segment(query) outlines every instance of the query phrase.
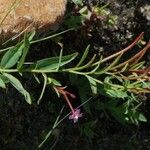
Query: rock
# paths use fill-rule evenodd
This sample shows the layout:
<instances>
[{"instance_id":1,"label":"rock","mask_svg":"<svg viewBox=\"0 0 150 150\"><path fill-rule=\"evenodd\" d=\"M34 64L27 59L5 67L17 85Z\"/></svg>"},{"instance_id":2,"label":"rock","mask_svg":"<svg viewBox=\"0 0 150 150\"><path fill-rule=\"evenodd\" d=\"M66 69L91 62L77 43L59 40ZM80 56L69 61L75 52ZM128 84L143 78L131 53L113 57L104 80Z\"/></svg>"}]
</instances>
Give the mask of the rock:
<instances>
[{"instance_id":1,"label":"rock","mask_svg":"<svg viewBox=\"0 0 150 150\"><path fill-rule=\"evenodd\" d=\"M59 25L62 20L65 11L65 7L67 2L67 0L0 0L0 43L4 42L13 37L14 36L19 36L22 32L26 31L30 31L34 29L35 29L38 34L47 32L50 30L55 30Z\"/></svg>"},{"instance_id":2,"label":"rock","mask_svg":"<svg viewBox=\"0 0 150 150\"><path fill-rule=\"evenodd\" d=\"M140 7L140 10L144 17L146 17L147 20L150 24L150 5L146 5L148 4L144 5L146 6Z\"/></svg>"}]
</instances>

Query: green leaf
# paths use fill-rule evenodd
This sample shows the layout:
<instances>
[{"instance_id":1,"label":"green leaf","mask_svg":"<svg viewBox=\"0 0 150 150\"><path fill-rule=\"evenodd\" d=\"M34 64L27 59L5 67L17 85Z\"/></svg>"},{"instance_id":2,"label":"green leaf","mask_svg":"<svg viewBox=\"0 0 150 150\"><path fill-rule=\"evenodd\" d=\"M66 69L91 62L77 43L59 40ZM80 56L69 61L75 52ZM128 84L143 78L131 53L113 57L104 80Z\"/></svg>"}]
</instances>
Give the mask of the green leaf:
<instances>
[{"instance_id":1,"label":"green leaf","mask_svg":"<svg viewBox=\"0 0 150 150\"><path fill-rule=\"evenodd\" d=\"M91 88L93 94L97 94L97 90L98 92L97 87L97 82L91 78L90 78L87 76L86 76L89 81Z\"/></svg>"},{"instance_id":2,"label":"green leaf","mask_svg":"<svg viewBox=\"0 0 150 150\"><path fill-rule=\"evenodd\" d=\"M20 68L21 70L22 65L23 65L27 54L30 46L30 42L34 36L35 34L35 32L32 32L31 35L29 35L25 34L24 39L24 45L22 55L20 60L17 66L18 71Z\"/></svg>"},{"instance_id":3,"label":"green leaf","mask_svg":"<svg viewBox=\"0 0 150 150\"><path fill-rule=\"evenodd\" d=\"M9 74L5 73L4 72L4 76L7 77L7 78L12 85L23 95L24 95L25 99L29 105L30 103L31 105L31 99L30 95L23 87L19 80L13 76Z\"/></svg>"},{"instance_id":4,"label":"green leaf","mask_svg":"<svg viewBox=\"0 0 150 150\"><path fill-rule=\"evenodd\" d=\"M56 86L61 86L60 82L59 82L56 80L50 77L48 77L47 81L48 79L48 83L46 84L52 84Z\"/></svg>"},{"instance_id":5,"label":"green leaf","mask_svg":"<svg viewBox=\"0 0 150 150\"><path fill-rule=\"evenodd\" d=\"M88 45L84 52L84 54L83 54L81 59L77 65L75 66L78 67L83 63L83 62L86 58L89 52L90 45Z\"/></svg>"},{"instance_id":6,"label":"green leaf","mask_svg":"<svg viewBox=\"0 0 150 150\"><path fill-rule=\"evenodd\" d=\"M127 92L120 89L109 89L107 91L106 89L106 93L111 97L118 98L124 98L128 97Z\"/></svg>"},{"instance_id":7,"label":"green leaf","mask_svg":"<svg viewBox=\"0 0 150 150\"><path fill-rule=\"evenodd\" d=\"M127 91L126 91L123 86L123 88L121 87L119 86L121 85L113 84L111 80L113 77L111 76L110 78L109 76L105 78L104 83L104 88L107 95L108 96L114 98L120 98L124 99L124 98L128 97Z\"/></svg>"},{"instance_id":8,"label":"green leaf","mask_svg":"<svg viewBox=\"0 0 150 150\"><path fill-rule=\"evenodd\" d=\"M147 122L147 120L145 116L141 113L139 115L139 119L138 117L139 121L146 122Z\"/></svg>"},{"instance_id":9,"label":"green leaf","mask_svg":"<svg viewBox=\"0 0 150 150\"><path fill-rule=\"evenodd\" d=\"M61 44L61 47L59 59L58 67L55 69L58 71L60 67L62 58L63 52L63 46Z\"/></svg>"},{"instance_id":10,"label":"green leaf","mask_svg":"<svg viewBox=\"0 0 150 150\"><path fill-rule=\"evenodd\" d=\"M44 79L43 87L39 98L38 97L37 104L39 105L44 94L46 88L47 80L47 75L46 74L42 74Z\"/></svg>"},{"instance_id":11,"label":"green leaf","mask_svg":"<svg viewBox=\"0 0 150 150\"><path fill-rule=\"evenodd\" d=\"M96 54L94 54L90 61L89 61L84 65L80 67L77 67L71 69L73 70L82 70L87 68L91 66L94 61L96 57ZM88 71L87 73L89 73ZM91 73L91 72L90 71L90 73Z\"/></svg>"},{"instance_id":12,"label":"green leaf","mask_svg":"<svg viewBox=\"0 0 150 150\"><path fill-rule=\"evenodd\" d=\"M96 67L88 73L92 74L94 74L92 73L96 74L96 72L99 68L101 64L102 60L103 57L101 56L99 60L99 61L96 62Z\"/></svg>"},{"instance_id":13,"label":"green leaf","mask_svg":"<svg viewBox=\"0 0 150 150\"><path fill-rule=\"evenodd\" d=\"M139 125L139 121L144 122L148 121L147 120L143 114L134 109L129 109L128 114L127 112L128 117L130 120L129 119L130 122L135 124L138 125Z\"/></svg>"},{"instance_id":14,"label":"green leaf","mask_svg":"<svg viewBox=\"0 0 150 150\"><path fill-rule=\"evenodd\" d=\"M14 66L18 61L22 53L23 47L24 49L24 45L22 42L16 45L16 46L12 48L8 51L7 51L3 57L2 56L1 65L2 67L8 69L6 68L10 68Z\"/></svg>"},{"instance_id":15,"label":"green leaf","mask_svg":"<svg viewBox=\"0 0 150 150\"><path fill-rule=\"evenodd\" d=\"M122 68L120 72L124 72L129 68L129 64L127 62Z\"/></svg>"},{"instance_id":16,"label":"green leaf","mask_svg":"<svg viewBox=\"0 0 150 150\"><path fill-rule=\"evenodd\" d=\"M0 78L0 87L2 88L6 88L6 87L5 83L1 77Z\"/></svg>"},{"instance_id":17,"label":"green leaf","mask_svg":"<svg viewBox=\"0 0 150 150\"><path fill-rule=\"evenodd\" d=\"M103 74L110 70L112 70L114 66L118 63L122 55L121 53L109 66L105 68L101 71L97 72L96 74L101 75L99 74Z\"/></svg>"},{"instance_id":18,"label":"green leaf","mask_svg":"<svg viewBox=\"0 0 150 150\"><path fill-rule=\"evenodd\" d=\"M136 64L133 64L130 69L135 70L139 69L143 67L145 63L145 61L143 61Z\"/></svg>"},{"instance_id":19,"label":"green leaf","mask_svg":"<svg viewBox=\"0 0 150 150\"><path fill-rule=\"evenodd\" d=\"M72 0L72 2L73 2L77 5L78 5L82 6L83 4L83 0Z\"/></svg>"},{"instance_id":20,"label":"green leaf","mask_svg":"<svg viewBox=\"0 0 150 150\"><path fill-rule=\"evenodd\" d=\"M142 81L143 85L142 83L142 88L149 88L150 90L150 82L146 82Z\"/></svg>"},{"instance_id":21,"label":"green leaf","mask_svg":"<svg viewBox=\"0 0 150 150\"><path fill-rule=\"evenodd\" d=\"M77 57L78 53L75 53L70 55L64 56L62 56L61 61L62 62L59 62L60 58L61 57L56 57L48 58L41 60L37 61L36 68L37 69L51 71L58 68L58 63L60 67L61 67L69 63Z\"/></svg>"}]
</instances>

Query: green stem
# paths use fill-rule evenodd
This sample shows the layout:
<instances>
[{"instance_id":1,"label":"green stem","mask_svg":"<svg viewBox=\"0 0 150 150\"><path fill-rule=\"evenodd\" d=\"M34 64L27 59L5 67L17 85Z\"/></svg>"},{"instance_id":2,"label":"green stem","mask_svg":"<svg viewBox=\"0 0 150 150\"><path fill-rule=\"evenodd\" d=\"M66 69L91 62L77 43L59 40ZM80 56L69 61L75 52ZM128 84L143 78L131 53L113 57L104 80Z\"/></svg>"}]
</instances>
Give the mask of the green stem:
<instances>
[{"instance_id":1,"label":"green stem","mask_svg":"<svg viewBox=\"0 0 150 150\"><path fill-rule=\"evenodd\" d=\"M1 67L0 72L11 73L19 72L18 69L2 69Z\"/></svg>"}]
</instances>

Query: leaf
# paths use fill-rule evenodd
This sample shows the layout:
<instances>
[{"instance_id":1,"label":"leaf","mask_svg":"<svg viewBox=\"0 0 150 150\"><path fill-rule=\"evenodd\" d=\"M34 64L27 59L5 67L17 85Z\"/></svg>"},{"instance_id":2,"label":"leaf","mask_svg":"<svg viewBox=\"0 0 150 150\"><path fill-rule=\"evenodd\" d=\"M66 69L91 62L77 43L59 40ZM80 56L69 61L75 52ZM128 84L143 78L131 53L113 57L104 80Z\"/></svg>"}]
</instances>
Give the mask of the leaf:
<instances>
[{"instance_id":1,"label":"leaf","mask_svg":"<svg viewBox=\"0 0 150 150\"><path fill-rule=\"evenodd\" d=\"M109 66L99 72L95 73L99 75L102 74L103 74L110 70L113 70L113 68L119 61L122 55L121 53Z\"/></svg>"},{"instance_id":2,"label":"leaf","mask_svg":"<svg viewBox=\"0 0 150 150\"><path fill-rule=\"evenodd\" d=\"M98 79L91 77L93 76L85 75L85 77L86 77L96 82L96 83L103 84L103 82Z\"/></svg>"},{"instance_id":3,"label":"leaf","mask_svg":"<svg viewBox=\"0 0 150 150\"><path fill-rule=\"evenodd\" d=\"M83 0L72 0L72 2L73 2L77 5L78 5L82 6L83 4Z\"/></svg>"},{"instance_id":4,"label":"leaf","mask_svg":"<svg viewBox=\"0 0 150 150\"><path fill-rule=\"evenodd\" d=\"M33 74L34 77L37 83L40 84L40 81L37 75L35 74Z\"/></svg>"},{"instance_id":5,"label":"leaf","mask_svg":"<svg viewBox=\"0 0 150 150\"><path fill-rule=\"evenodd\" d=\"M0 78L0 87L2 88L6 88L6 87L5 83L1 77Z\"/></svg>"},{"instance_id":6,"label":"leaf","mask_svg":"<svg viewBox=\"0 0 150 150\"><path fill-rule=\"evenodd\" d=\"M105 78L104 81L104 88L107 95L108 96L114 98L123 98L128 97L127 90L123 87L119 85L115 84L113 84L111 79L115 78L113 76L109 76Z\"/></svg>"},{"instance_id":7,"label":"leaf","mask_svg":"<svg viewBox=\"0 0 150 150\"><path fill-rule=\"evenodd\" d=\"M47 75L46 74L42 74L44 79L44 82L42 90L40 96L37 101L38 106L39 105L42 98L44 94L47 82Z\"/></svg>"},{"instance_id":8,"label":"leaf","mask_svg":"<svg viewBox=\"0 0 150 150\"><path fill-rule=\"evenodd\" d=\"M83 62L86 58L89 52L90 45L88 45L84 52L84 54L83 54L81 59L77 65L75 66L78 67L83 63Z\"/></svg>"},{"instance_id":9,"label":"leaf","mask_svg":"<svg viewBox=\"0 0 150 150\"><path fill-rule=\"evenodd\" d=\"M56 86L61 86L61 84L56 80L50 77L48 77L47 81L48 79L48 83L46 84L52 84Z\"/></svg>"},{"instance_id":10,"label":"leaf","mask_svg":"<svg viewBox=\"0 0 150 150\"><path fill-rule=\"evenodd\" d=\"M71 69L73 70L82 70L87 68L91 66L94 61L96 57L96 54L94 54L90 61L89 61L84 65L80 67L77 67ZM89 73L89 72L88 71L88 73Z\"/></svg>"},{"instance_id":11,"label":"leaf","mask_svg":"<svg viewBox=\"0 0 150 150\"><path fill-rule=\"evenodd\" d=\"M143 62L140 62L136 64L135 64L132 66L131 66L130 70L135 70L139 69L143 67L145 63L145 61L141 61Z\"/></svg>"},{"instance_id":12,"label":"leaf","mask_svg":"<svg viewBox=\"0 0 150 150\"><path fill-rule=\"evenodd\" d=\"M27 54L30 46L30 42L34 36L35 34L35 32L32 32L31 35L29 35L25 34L24 39L24 45L22 55L20 60L17 66L18 71L20 68L21 70L22 65L23 65Z\"/></svg>"},{"instance_id":13,"label":"leaf","mask_svg":"<svg viewBox=\"0 0 150 150\"><path fill-rule=\"evenodd\" d=\"M78 53L75 53L73 54L65 56L62 56L62 58L60 64L59 63L59 59L61 58L57 57L48 58L41 60L37 61L36 68L37 69L50 71L58 68L58 63L60 67L64 66L64 65L69 63L77 57Z\"/></svg>"},{"instance_id":14,"label":"leaf","mask_svg":"<svg viewBox=\"0 0 150 150\"><path fill-rule=\"evenodd\" d=\"M60 67L62 58L63 52L63 47L60 43L61 48L60 53L58 66L56 69L58 71Z\"/></svg>"},{"instance_id":15,"label":"leaf","mask_svg":"<svg viewBox=\"0 0 150 150\"><path fill-rule=\"evenodd\" d=\"M19 80L13 76L9 74L5 73L3 74L6 78L7 76L7 78L12 85L23 95L24 95L25 99L29 105L30 103L31 105L31 99L30 95L23 87Z\"/></svg>"},{"instance_id":16,"label":"leaf","mask_svg":"<svg viewBox=\"0 0 150 150\"><path fill-rule=\"evenodd\" d=\"M147 120L145 116L141 113L139 115L139 119L138 117L139 121L146 122L147 122Z\"/></svg>"},{"instance_id":17,"label":"leaf","mask_svg":"<svg viewBox=\"0 0 150 150\"><path fill-rule=\"evenodd\" d=\"M8 83L10 82L8 80L4 75L0 74L0 77L6 85Z\"/></svg>"},{"instance_id":18,"label":"leaf","mask_svg":"<svg viewBox=\"0 0 150 150\"><path fill-rule=\"evenodd\" d=\"M120 72L124 72L129 68L129 64L127 62L122 68Z\"/></svg>"},{"instance_id":19,"label":"leaf","mask_svg":"<svg viewBox=\"0 0 150 150\"><path fill-rule=\"evenodd\" d=\"M134 109L130 109L127 115L128 115L129 118L131 123L133 123L137 125L139 125L139 121L144 122L148 121L147 120L143 114Z\"/></svg>"},{"instance_id":20,"label":"leaf","mask_svg":"<svg viewBox=\"0 0 150 150\"><path fill-rule=\"evenodd\" d=\"M142 83L142 88L146 88L150 89L150 82L146 82L142 81L143 85Z\"/></svg>"},{"instance_id":21,"label":"leaf","mask_svg":"<svg viewBox=\"0 0 150 150\"><path fill-rule=\"evenodd\" d=\"M90 79L87 75L87 78L89 81L91 88L93 94L97 94L97 82L91 78Z\"/></svg>"},{"instance_id":22,"label":"leaf","mask_svg":"<svg viewBox=\"0 0 150 150\"><path fill-rule=\"evenodd\" d=\"M2 67L8 69L6 68L10 68L14 66L18 61L22 53L23 47L24 49L24 45L22 42L16 45L16 46L12 48L8 51L7 51L3 57L2 56L1 65Z\"/></svg>"},{"instance_id":23,"label":"leaf","mask_svg":"<svg viewBox=\"0 0 150 150\"><path fill-rule=\"evenodd\" d=\"M102 61L102 55L97 63L96 61L96 66L92 71L91 69L90 74L94 73L95 75L96 73L96 72L100 66Z\"/></svg>"},{"instance_id":24,"label":"leaf","mask_svg":"<svg viewBox=\"0 0 150 150\"><path fill-rule=\"evenodd\" d=\"M118 98L124 98L128 97L127 92L119 89L109 89L107 91L106 89L106 93L111 97Z\"/></svg>"}]
</instances>

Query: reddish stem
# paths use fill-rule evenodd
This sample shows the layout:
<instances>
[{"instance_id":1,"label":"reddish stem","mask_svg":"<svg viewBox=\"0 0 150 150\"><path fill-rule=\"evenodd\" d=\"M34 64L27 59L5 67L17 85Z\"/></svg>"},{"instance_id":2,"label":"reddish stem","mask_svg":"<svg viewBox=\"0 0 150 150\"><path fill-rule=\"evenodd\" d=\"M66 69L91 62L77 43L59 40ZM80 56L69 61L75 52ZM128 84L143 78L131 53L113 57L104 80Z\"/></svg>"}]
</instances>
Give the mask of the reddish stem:
<instances>
[{"instance_id":1,"label":"reddish stem","mask_svg":"<svg viewBox=\"0 0 150 150\"><path fill-rule=\"evenodd\" d=\"M71 103L70 102L69 97L68 99L68 94L71 98L75 99L77 97L75 95L65 90L65 87L58 87L54 86L53 88L57 91L58 91L59 94L63 95L63 96L71 110L73 114L75 113L74 108L73 108Z\"/></svg>"},{"instance_id":2,"label":"reddish stem","mask_svg":"<svg viewBox=\"0 0 150 150\"><path fill-rule=\"evenodd\" d=\"M134 41L128 46L122 50L121 50L118 52L105 58L101 61L101 63L105 62L117 56L119 56L119 55L124 53L130 49L135 45L137 44L140 39L141 39L144 34L144 32L143 32L137 37L136 37ZM98 62L94 64L95 65L99 64L98 63Z\"/></svg>"},{"instance_id":3,"label":"reddish stem","mask_svg":"<svg viewBox=\"0 0 150 150\"><path fill-rule=\"evenodd\" d=\"M73 114L75 113L74 109L71 104L66 94L64 94L64 98L67 102Z\"/></svg>"}]
</instances>

